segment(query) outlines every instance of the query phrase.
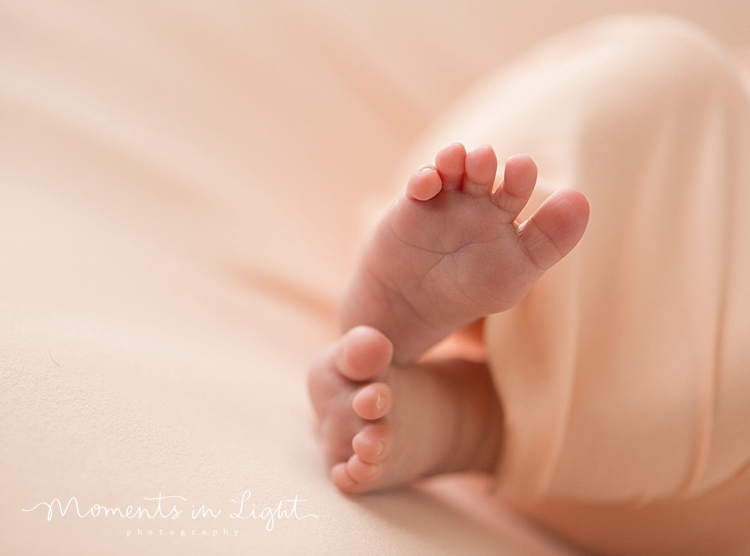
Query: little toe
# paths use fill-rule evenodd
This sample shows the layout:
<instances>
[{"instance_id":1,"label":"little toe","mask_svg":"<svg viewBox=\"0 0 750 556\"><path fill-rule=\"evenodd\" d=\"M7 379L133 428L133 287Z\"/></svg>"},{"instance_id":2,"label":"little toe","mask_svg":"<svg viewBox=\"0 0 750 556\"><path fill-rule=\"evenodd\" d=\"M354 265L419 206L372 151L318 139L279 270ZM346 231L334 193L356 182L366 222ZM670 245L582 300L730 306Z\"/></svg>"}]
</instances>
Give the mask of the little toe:
<instances>
[{"instance_id":1,"label":"little toe","mask_svg":"<svg viewBox=\"0 0 750 556\"><path fill-rule=\"evenodd\" d=\"M589 217L589 205L585 196L580 192L570 189L558 190L544 201L532 216L518 228L519 237L529 256L536 266L543 270L547 270L571 251L581 239L585 231Z\"/></svg>"},{"instance_id":2,"label":"little toe","mask_svg":"<svg viewBox=\"0 0 750 556\"><path fill-rule=\"evenodd\" d=\"M465 174L463 184L463 190L474 196L485 196L491 193L497 170L497 158L491 146L485 145L471 151L466 155L465 166Z\"/></svg>"},{"instance_id":3,"label":"little toe","mask_svg":"<svg viewBox=\"0 0 750 556\"><path fill-rule=\"evenodd\" d=\"M352 407L357 415L363 419L368 420L375 420L384 417L389 411L391 407L393 395L391 389L386 383L380 382L376 382L367 385L360 389L354 397L352 401Z\"/></svg>"},{"instance_id":4,"label":"little toe","mask_svg":"<svg viewBox=\"0 0 750 556\"><path fill-rule=\"evenodd\" d=\"M416 171L408 180L406 188L406 193L408 197L420 201L426 201L437 195L441 190L443 186L441 178L434 166L423 166Z\"/></svg>"},{"instance_id":5,"label":"little toe","mask_svg":"<svg viewBox=\"0 0 750 556\"><path fill-rule=\"evenodd\" d=\"M358 326L351 329L341 338L334 358L337 370L344 376L354 381L362 381L371 380L384 371L390 363L393 355L393 346L389 339L376 329L366 326Z\"/></svg>"},{"instance_id":6,"label":"little toe","mask_svg":"<svg viewBox=\"0 0 750 556\"><path fill-rule=\"evenodd\" d=\"M377 463L383 461L390 454L393 444L391 440L390 429L388 423L376 423L367 426L354 436L351 444L355 454L363 461L367 463Z\"/></svg>"},{"instance_id":7,"label":"little toe","mask_svg":"<svg viewBox=\"0 0 750 556\"><path fill-rule=\"evenodd\" d=\"M442 180L443 190L449 191L459 189L463 179L465 169L466 151L464 146L459 143L454 143L445 147L438 152L435 159L435 166Z\"/></svg>"},{"instance_id":8,"label":"little toe","mask_svg":"<svg viewBox=\"0 0 750 556\"><path fill-rule=\"evenodd\" d=\"M357 488L358 484L349 474L347 470L347 462L343 462L335 465L331 468L330 475L332 481L337 488L343 492L351 493Z\"/></svg>"},{"instance_id":9,"label":"little toe","mask_svg":"<svg viewBox=\"0 0 750 556\"><path fill-rule=\"evenodd\" d=\"M498 207L507 213L510 221L515 220L529 200L536 184L537 176L537 167L533 160L525 155L516 155L511 157L506 161L503 180L501 184L493 195L493 200Z\"/></svg>"},{"instance_id":10,"label":"little toe","mask_svg":"<svg viewBox=\"0 0 750 556\"><path fill-rule=\"evenodd\" d=\"M364 461L357 454L353 454L346 463L346 470L351 478L358 483L362 484L366 484L374 482L382 476L385 470L386 462L369 463Z\"/></svg>"}]
</instances>

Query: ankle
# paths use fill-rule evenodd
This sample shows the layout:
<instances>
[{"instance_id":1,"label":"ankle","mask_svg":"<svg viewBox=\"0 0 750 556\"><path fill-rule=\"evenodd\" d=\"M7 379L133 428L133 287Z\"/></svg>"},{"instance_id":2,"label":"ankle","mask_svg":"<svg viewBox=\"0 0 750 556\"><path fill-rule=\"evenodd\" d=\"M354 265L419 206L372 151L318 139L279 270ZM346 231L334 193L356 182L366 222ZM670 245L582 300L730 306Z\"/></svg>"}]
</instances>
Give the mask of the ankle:
<instances>
[{"instance_id":1,"label":"ankle","mask_svg":"<svg viewBox=\"0 0 750 556\"><path fill-rule=\"evenodd\" d=\"M438 466L438 473L447 473L478 472L492 473L496 468L501 451L503 434L503 416L500 402L496 394L488 368L485 364L463 361L458 364L452 360L442 371L446 387L450 393L453 408L454 424L445 456Z\"/></svg>"}]
</instances>

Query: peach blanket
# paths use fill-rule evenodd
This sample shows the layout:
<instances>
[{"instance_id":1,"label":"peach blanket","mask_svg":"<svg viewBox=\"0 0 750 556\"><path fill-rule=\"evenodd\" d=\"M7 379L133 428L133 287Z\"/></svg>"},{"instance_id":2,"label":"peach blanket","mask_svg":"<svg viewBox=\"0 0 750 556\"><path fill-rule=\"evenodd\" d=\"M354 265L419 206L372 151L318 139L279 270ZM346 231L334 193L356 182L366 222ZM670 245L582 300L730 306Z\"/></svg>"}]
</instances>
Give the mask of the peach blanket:
<instances>
[{"instance_id":1,"label":"peach blanket","mask_svg":"<svg viewBox=\"0 0 750 556\"><path fill-rule=\"evenodd\" d=\"M437 135L493 145L503 156L525 151L539 161L541 186L537 203L556 187L569 186L584 192L591 203L591 220L584 239L567 259L547 273L515 309L486 319L485 343L506 419L506 441L497 476L497 492L556 529L600 553L633 554L750 554L750 169L750 78L737 56L703 32L678 21L657 17L632 17L597 23L548 43L476 93Z\"/></svg>"},{"instance_id":2,"label":"peach blanket","mask_svg":"<svg viewBox=\"0 0 750 556\"><path fill-rule=\"evenodd\" d=\"M746 171L737 153L718 150L722 144L737 147L746 111L712 112L703 92L695 94L706 128L681 130L680 152L673 152L647 116L631 119L625 108L600 122L594 118L632 85L629 75L611 67L612 51L559 68L554 90L536 89L511 99L517 108L476 129L488 92L513 91L508 83L542 78L544 59L573 53L539 54L467 99L441 128L427 130L470 85L551 33L604 13L598 2L559 3L408 2L391 5L329 1L113 2L2 0L0 4L0 477L0 551L4 554L572 554L577 551L512 513L473 483L449 483L351 500L332 489L318 449L305 391L304 370L313 354L336 335L334 311L369 216L392 190L393 176L419 136L428 134L414 161L445 138L495 142L501 154L518 147L539 158L546 188L577 182L599 204L594 188L614 165L626 181L648 188L691 152L702 154L669 183L684 183L693 196L670 211L641 197L626 196L628 220L594 219L586 243L517 311L489 322L494 345L501 349L514 319L539 321L553 340L543 349L506 349L490 354L509 414L509 448L500 468L498 488L552 529L593 547L619 542L623 534L609 525L581 533L586 510L602 514L602 501L631 503L718 492L747 457L746 413L732 393L748 390L736 362L746 269L732 266L743 219L711 220L719 211L747 211L747 194L735 187L718 197L690 187L721 169ZM687 338L666 336L681 357L665 361L639 423L650 432L644 437L622 437L634 423L621 387L643 388L624 365L628 356L662 352L657 340L673 318L697 326ZM568 370L548 365L563 352L570 364L580 335L601 348L583 354L587 374L602 365L606 337L616 336L617 371L602 388L598 409L576 403L586 395ZM619 265L643 255L633 282L624 282L614 261L598 260L604 241L624 241L623 230L642 222L633 232L642 246L657 225L671 230L679 248L700 250L662 266L661 242L639 256L632 245L618 243ZM748 41L750 8L728 0L707 7L681 6L678 14L701 23L732 47ZM651 424L665 405L692 419L679 437ZM642 127L661 156L620 159ZM591 91L602 81L573 79L581 73L607 73L622 76L601 99ZM703 64L722 85L717 98L740 94L726 67L719 72L715 61ZM621 142L597 158L585 153L614 131L623 133ZM645 305L631 305L630 293L645 282L659 285ZM583 313L568 312L582 289L595 294ZM689 106L675 106L670 125L689 123ZM563 90L557 115L536 111ZM616 314L649 326L613 329ZM583 142L565 142L574 121L582 125ZM655 303L663 297L696 300L679 308ZM692 370L721 364L721 381ZM575 460L590 457L585 489ZM650 70L656 78L668 57L657 57ZM711 297L697 295L721 283L727 286ZM699 334L700 317L709 319L709 336ZM625 0L607 10L641 7ZM698 226L671 227L683 217ZM541 303L553 311L548 318L537 313ZM580 503L560 511L573 494ZM524 507L531 495L546 502Z\"/></svg>"}]
</instances>

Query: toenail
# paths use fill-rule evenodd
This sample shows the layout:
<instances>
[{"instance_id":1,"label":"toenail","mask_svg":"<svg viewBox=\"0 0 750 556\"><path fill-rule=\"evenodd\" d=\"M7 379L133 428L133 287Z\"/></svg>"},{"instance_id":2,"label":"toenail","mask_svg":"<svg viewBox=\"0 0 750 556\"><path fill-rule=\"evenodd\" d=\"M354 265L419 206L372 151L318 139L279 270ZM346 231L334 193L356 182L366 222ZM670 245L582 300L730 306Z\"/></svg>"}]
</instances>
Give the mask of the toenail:
<instances>
[{"instance_id":1,"label":"toenail","mask_svg":"<svg viewBox=\"0 0 750 556\"><path fill-rule=\"evenodd\" d=\"M372 464L369 469L368 474L369 477L373 477L377 475L380 471L382 466L381 464Z\"/></svg>"},{"instance_id":2,"label":"toenail","mask_svg":"<svg viewBox=\"0 0 750 556\"><path fill-rule=\"evenodd\" d=\"M379 456L384 452L386 446L384 441L380 441L378 444L376 452L376 455Z\"/></svg>"},{"instance_id":3,"label":"toenail","mask_svg":"<svg viewBox=\"0 0 750 556\"><path fill-rule=\"evenodd\" d=\"M385 408L386 404L386 400L384 395L380 393L377 397L375 404L376 408L380 411L381 411Z\"/></svg>"}]
</instances>

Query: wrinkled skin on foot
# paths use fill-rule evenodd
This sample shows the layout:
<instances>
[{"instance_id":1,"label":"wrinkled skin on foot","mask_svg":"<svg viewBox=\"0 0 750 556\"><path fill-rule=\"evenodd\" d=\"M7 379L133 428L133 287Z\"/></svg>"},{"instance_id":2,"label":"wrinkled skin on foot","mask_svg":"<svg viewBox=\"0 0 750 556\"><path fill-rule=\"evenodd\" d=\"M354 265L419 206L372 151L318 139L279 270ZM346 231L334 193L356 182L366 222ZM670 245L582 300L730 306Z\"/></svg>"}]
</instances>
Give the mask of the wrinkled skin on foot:
<instances>
[{"instance_id":1,"label":"wrinkled skin on foot","mask_svg":"<svg viewBox=\"0 0 750 556\"><path fill-rule=\"evenodd\" d=\"M452 144L438 152L434 165L422 167L409 178L406 190L389 209L370 237L363 257L342 303L341 319L344 331L359 324L370 325L384 333L394 343L394 363L409 364L450 333L478 319L513 307L525 296L543 273L569 253L582 237L588 220L589 208L585 196L571 189L560 190L549 197L524 223L515 221L529 200L536 182L537 170L532 160L522 154L506 161L503 180L493 192L498 163L493 150L485 145L466 154L462 144Z\"/></svg>"}]
</instances>

